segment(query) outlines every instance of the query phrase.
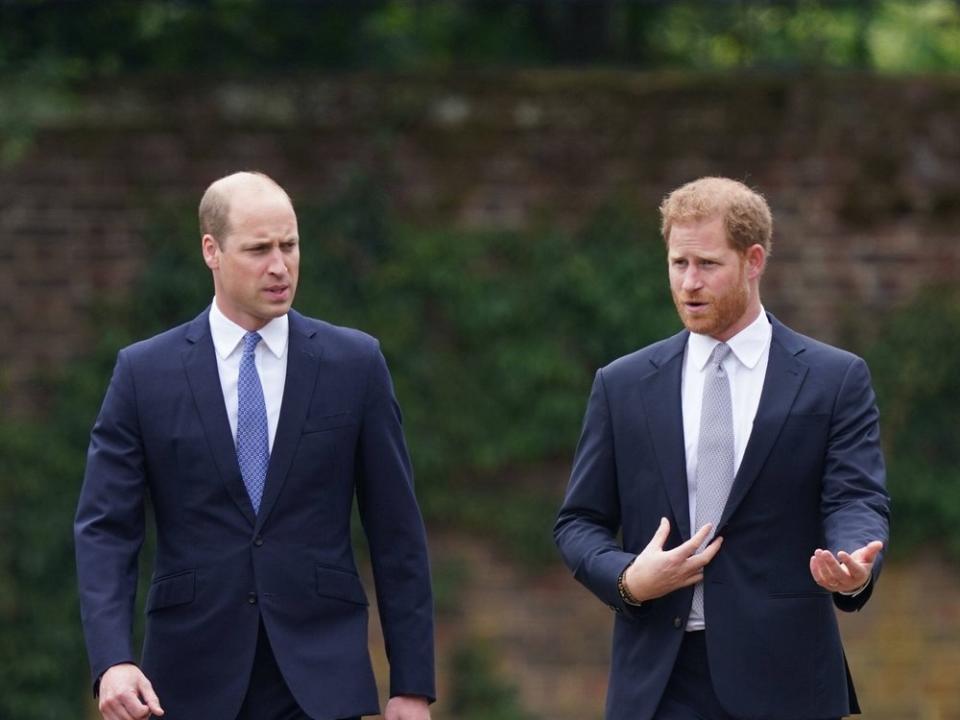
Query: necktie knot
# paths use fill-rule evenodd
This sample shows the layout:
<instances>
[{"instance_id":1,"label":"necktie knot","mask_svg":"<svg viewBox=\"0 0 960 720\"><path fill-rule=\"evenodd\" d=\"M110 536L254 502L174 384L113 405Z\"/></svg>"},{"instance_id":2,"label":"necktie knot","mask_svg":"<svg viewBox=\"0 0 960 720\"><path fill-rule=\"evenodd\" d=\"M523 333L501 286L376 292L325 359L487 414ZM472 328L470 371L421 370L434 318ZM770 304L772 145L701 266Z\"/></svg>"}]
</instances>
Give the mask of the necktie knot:
<instances>
[{"instance_id":1,"label":"necktie knot","mask_svg":"<svg viewBox=\"0 0 960 720\"><path fill-rule=\"evenodd\" d=\"M731 352L731 348L725 343L721 342L715 346L711 354L708 362L710 366L715 367L718 371L722 372L722 364L727 357Z\"/></svg>"},{"instance_id":2,"label":"necktie knot","mask_svg":"<svg viewBox=\"0 0 960 720\"><path fill-rule=\"evenodd\" d=\"M262 339L258 332L247 332L243 338L243 349L242 351L245 356L253 353L257 345Z\"/></svg>"}]
</instances>

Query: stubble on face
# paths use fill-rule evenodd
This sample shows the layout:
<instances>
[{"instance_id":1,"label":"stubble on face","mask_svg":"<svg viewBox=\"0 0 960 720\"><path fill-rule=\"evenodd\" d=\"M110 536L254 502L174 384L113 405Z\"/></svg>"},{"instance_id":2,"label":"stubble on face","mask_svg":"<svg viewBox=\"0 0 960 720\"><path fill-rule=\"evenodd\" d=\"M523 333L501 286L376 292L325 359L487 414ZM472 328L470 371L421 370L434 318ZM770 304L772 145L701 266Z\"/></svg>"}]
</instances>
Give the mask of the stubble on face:
<instances>
[{"instance_id":1,"label":"stubble on face","mask_svg":"<svg viewBox=\"0 0 960 720\"><path fill-rule=\"evenodd\" d=\"M729 338L722 337L743 318L749 306L750 294L745 271L741 265L737 282L724 292L715 294L704 288L688 294L671 288L673 300L679 316L685 327L691 332L724 340ZM705 309L700 312L694 312L689 308L688 303L705 303Z\"/></svg>"},{"instance_id":2,"label":"stubble on face","mask_svg":"<svg viewBox=\"0 0 960 720\"><path fill-rule=\"evenodd\" d=\"M671 294L681 320L688 330L725 341L747 326L759 311L760 306L755 277L752 281L751 267L762 260L762 251L755 245L745 253L739 252L730 246L721 217L675 224L671 231L668 246L668 260Z\"/></svg>"}]
</instances>

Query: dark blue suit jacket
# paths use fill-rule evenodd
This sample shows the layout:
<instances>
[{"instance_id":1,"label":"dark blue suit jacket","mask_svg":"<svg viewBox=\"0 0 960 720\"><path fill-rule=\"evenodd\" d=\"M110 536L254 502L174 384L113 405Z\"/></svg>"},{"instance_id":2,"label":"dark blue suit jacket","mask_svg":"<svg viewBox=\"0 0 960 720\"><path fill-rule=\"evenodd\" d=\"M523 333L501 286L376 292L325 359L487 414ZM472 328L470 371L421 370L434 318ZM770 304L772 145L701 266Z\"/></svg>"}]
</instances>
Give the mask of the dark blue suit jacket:
<instances>
[{"instance_id":1,"label":"dark blue suit jacket","mask_svg":"<svg viewBox=\"0 0 960 720\"><path fill-rule=\"evenodd\" d=\"M425 533L414 495L411 469L388 370L376 340L365 334L289 313L288 365L283 400L260 510L256 516L241 479L222 394L206 310L191 322L122 350L92 435L75 527L82 618L94 679L112 665L135 659L131 638L139 551L144 537L145 498L149 494L158 532L154 574L147 601L147 625L142 664L171 720L236 717L249 678L261 614L278 663L294 696L309 716L320 719L377 713L378 699L367 648L367 597L356 572L349 523L355 495L370 548L380 614L390 661L391 693L434 697L433 616Z\"/></svg>"},{"instance_id":2,"label":"dark blue suit jacket","mask_svg":"<svg viewBox=\"0 0 960 720\"><path fill-rule=\"evenodd\" d=\"M887 542L889 507L874 395L865 363L855 356L793 332L771 317L773 332L767 372L751 435L718 529L724 544L705 572L706 641L716 694L729 712L739 718L790 720L836 717L859 711L846 664L833 608L858 610L869 598L881 566L877 561L869 587L854 598L829 593L813 582L808 561L816 547L852 551L875 539ZM651 539L662 516L671 521L668 549L691 537L681 405L681 374L687 331L619 359L596 373L568 490L555 527L555 537L564 558L579 581L617 612L606 717L612 720L647 720L653 716L672 671L692 602L692 586L635 607L622 603L616 578Z\"/></svg>"}]
</instances>

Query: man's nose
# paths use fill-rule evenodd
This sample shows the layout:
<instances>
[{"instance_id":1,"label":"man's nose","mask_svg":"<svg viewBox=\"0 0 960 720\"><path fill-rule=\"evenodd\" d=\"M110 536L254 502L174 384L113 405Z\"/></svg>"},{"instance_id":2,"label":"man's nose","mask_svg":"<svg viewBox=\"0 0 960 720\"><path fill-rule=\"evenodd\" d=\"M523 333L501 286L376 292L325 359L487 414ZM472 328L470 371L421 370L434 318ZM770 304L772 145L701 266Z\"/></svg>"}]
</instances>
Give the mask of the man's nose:
<instances>
[{"instance_id":1,"label":"man's nose","mask_svg":"<svg viewBox=\"0 0 960 720\"><path fill-rule=\"evenodd\" d=\"M687 268L684 272L682 280L682 289L686 291L692 291L698 289L702 286L702 279L697 269L691 266Z\"/></svg>"},{"instance_id":2,"label":"man's nose","mask_svg":"<svg viewBox=\"0 0 960 720\"><path fill-rule=\"evenodd\" d=\"M270 253L270 261L268 267L268 272L277 275L281 275L287 272L286 262L280 249L276 248Z\"/></svg>"}]
</instances>

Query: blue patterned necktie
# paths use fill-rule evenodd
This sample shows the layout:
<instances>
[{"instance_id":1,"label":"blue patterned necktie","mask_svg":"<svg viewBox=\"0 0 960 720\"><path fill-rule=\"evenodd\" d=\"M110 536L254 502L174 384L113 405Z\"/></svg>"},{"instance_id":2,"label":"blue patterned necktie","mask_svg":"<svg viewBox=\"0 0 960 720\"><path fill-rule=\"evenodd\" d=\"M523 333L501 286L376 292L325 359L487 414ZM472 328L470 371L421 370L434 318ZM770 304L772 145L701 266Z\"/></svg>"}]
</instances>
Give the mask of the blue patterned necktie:
<instances>
[{"instance_id":1,"label":"blue patterned necktie","mask_svg":"<svg viewBox=\"0 0 960 720\"><path fill-rule=\"evenodd\" d=\"M708 522L714 525L710 535L704 542L701 549L710 541L715 534L730 492L735 474L735 457L731 393L729 380L722 363L731 351L728 345L720 343L714 349L709 358L704 380L698 447L696 499L696 524L694 532ZM695 585L692 612L704 618L703 582Z\"/></svg>"},{"instance_id":2,"label":"blue patterned necktie","mask_svg":"<svg viewBox=\"0 0 960 720\"><path fill-rule=\"evenodd\" d=\"M267 417L263 390L255 363L255 348L262 338L258 333L248 332L243 338L243 348L239 371L238 388L238 407L236 444L238 460L243 480L255 511L258 512L263 492L269 459L268 430Z\"/></svg>"}]
</instances>

